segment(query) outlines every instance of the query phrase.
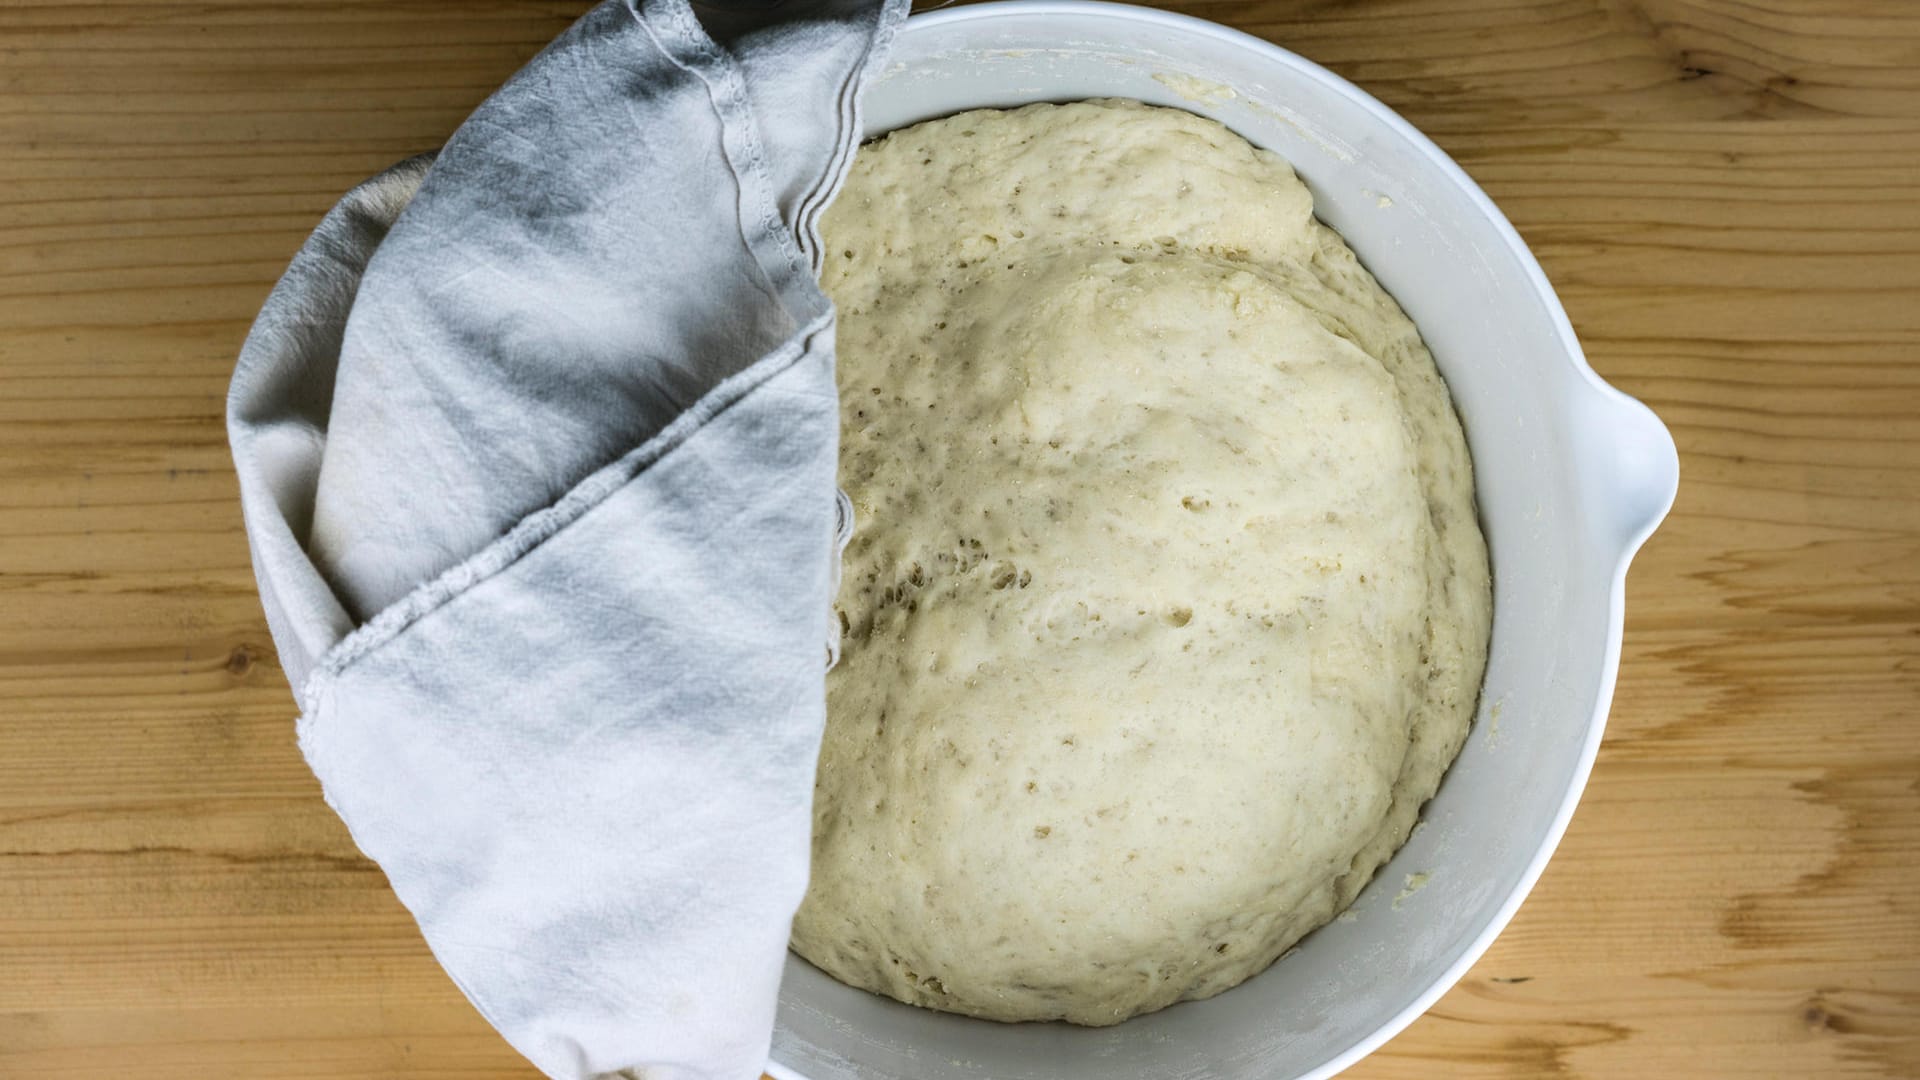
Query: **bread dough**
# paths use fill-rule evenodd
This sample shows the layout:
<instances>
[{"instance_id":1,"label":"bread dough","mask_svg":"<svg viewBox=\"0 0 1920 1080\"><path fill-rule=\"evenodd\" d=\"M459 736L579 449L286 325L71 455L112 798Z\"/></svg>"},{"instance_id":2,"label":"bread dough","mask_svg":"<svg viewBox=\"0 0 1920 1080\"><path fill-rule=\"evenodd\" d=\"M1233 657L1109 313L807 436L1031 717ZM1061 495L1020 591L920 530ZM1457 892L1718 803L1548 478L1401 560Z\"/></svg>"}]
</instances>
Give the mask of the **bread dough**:
<instances>
[{"instance_id":1,"label":"bread dough","mask_svg":"<svg viewBox=\"0 0 1920 1080\"><path fill-rule=\"evenodd\" d=\"M859 514L838 600L845 632L819 767L811 886L794 925L793 948L838 979L915 1004L1000 1020L1055 1019L1098 1025L1235 986L1343 909L1405 837L1466 735L1485 661L1491 594L1467 451L1445 387L1414 327L1336 234L1314 220L1310 194L1282 160L1193 114L1117 100L968 113L902 130L862 149L826 220L824 287L840 308L841 479Z\"/></svg>"}]
</instances>

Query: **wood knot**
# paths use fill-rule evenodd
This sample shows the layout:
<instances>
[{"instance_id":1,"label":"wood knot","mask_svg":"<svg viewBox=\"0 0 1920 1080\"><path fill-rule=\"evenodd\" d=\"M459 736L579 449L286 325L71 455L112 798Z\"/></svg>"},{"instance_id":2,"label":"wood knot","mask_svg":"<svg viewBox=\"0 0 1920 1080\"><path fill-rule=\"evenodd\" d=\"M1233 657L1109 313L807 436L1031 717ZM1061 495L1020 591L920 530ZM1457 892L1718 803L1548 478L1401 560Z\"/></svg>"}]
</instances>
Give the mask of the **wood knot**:
<instances>
[{"instance_id":1,"label":"wood knot","mask_svg":"<svg viewBox=\"0 0 1920 1080\"><path fill-rule=\"evenodd\" d=\"M226 670L236 678L243 678L249 673L255 662L254 655L246 645L239 645L232 650L225 664Z\"/></svg>"},{"instance_id":2,"label":"wood knot","mask_svg":"<svg viewBox=\"0 0 1920 1080\"><path fill-rule=\"evenodd\" d=\"M1802 1018L1808 1030L1812 1032L1827 1032L1837 1034L1847 1034L1853 1031L1853 1026L1845 1016L1831 1011L1822 1000L1816 999L1806 1004L1802 1011Z\"/></svg>"}]
</instances>

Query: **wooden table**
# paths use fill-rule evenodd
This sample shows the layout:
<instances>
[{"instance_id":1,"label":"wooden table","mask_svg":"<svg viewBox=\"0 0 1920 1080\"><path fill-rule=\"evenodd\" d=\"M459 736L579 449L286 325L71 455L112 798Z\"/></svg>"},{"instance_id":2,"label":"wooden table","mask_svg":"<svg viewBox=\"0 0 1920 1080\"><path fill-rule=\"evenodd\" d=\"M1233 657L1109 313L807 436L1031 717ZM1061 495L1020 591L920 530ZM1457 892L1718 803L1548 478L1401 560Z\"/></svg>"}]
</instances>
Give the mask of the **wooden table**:
<instances>
[{"instance_id":1,"label":"wooden table","mask_svg":"<svg viewBox=\"0 0 1920 1080\"><path fill-rule=\"evenodd\" d=\"M1372 3L1221 0L1180 6L1282 43L1351 77L1426 130L1488 189L1540 255L1601 374L1658 409L1681 445L1680 504L1632 570L1625 654L1609 733L1581 811L1534 895L1485 959L1432 1012L1350 1074L1356 1077L1912 1077L1920 1074L1920 219L1920 6L1783 0L1400 0ZM293 743L293 707L254 594L222 421L224 387L250 318L303 236L342 189L397 158L438 145L471 107L585 7L579 0L472 0L466 3L14 0L0 7L0 1078L534 1077L434 965L413 924L324 804Z\"/></svg>"}]
</instances>

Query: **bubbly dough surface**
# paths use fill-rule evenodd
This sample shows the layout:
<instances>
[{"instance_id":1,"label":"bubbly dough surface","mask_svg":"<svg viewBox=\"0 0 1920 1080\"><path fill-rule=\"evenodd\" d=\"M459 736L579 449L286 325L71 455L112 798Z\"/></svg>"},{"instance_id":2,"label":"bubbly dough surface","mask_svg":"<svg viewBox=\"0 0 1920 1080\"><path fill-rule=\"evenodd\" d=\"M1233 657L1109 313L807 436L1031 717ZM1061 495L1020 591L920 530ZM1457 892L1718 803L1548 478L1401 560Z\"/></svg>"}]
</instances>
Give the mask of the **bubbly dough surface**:
<instances>
[{"instance_id":1,"label":"bubbly dough surface","mask_svg":"<svg viewBox=\"0 0 1920 1080\"><path fill-rule=\"evenodd\" d=\"M1465 737L1485 663L1491 590L1466 447L1446 389L1414 327L1334 233L1313 219L1311 196L1285 163L1212 122L1177 110L1104 101L968 113L898 131L860 151L844 191L825 216L825 288L840 308L841 478L859 513L838 602L845 629L820 760L811 886L794 925L793 948L840 980L916 1004L989 1018L1105 1024L1237 985L1345 907L1408 833Z\"/></svg>"}]
</instances>

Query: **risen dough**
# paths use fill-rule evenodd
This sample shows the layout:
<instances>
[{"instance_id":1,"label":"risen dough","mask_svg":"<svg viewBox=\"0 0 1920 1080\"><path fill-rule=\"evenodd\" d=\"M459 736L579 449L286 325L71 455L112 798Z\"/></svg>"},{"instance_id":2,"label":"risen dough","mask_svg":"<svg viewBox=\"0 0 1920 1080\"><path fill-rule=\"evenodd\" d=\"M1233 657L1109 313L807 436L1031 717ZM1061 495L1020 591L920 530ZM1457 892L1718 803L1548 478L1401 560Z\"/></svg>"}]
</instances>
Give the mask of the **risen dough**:
<instances>
[{"instance_id":1,"label":"risen dough","mask_svg":"<svg viewBox=\"0 0 1920 1080\"><path fill-rule=\"evenodd\" d=\"M827 291L840 306L841 480L859 512L838 603L846 626L819 769L812 882L794 927L794 949L841 980L920 1005L1004 1020L1050 1019L1100 1025L1235 986L1341 910L1404 839L1466 734L1484 663L1489 621L1489 568L1474 513L1470 462L1444 385L1415 328L1333 232L1314 221L1310 195L1285 163L1212 122L1178 111L1105 101L964 114L897 132L859 152L846 188L825 218Z\"/></svg>"}]
</instances>

